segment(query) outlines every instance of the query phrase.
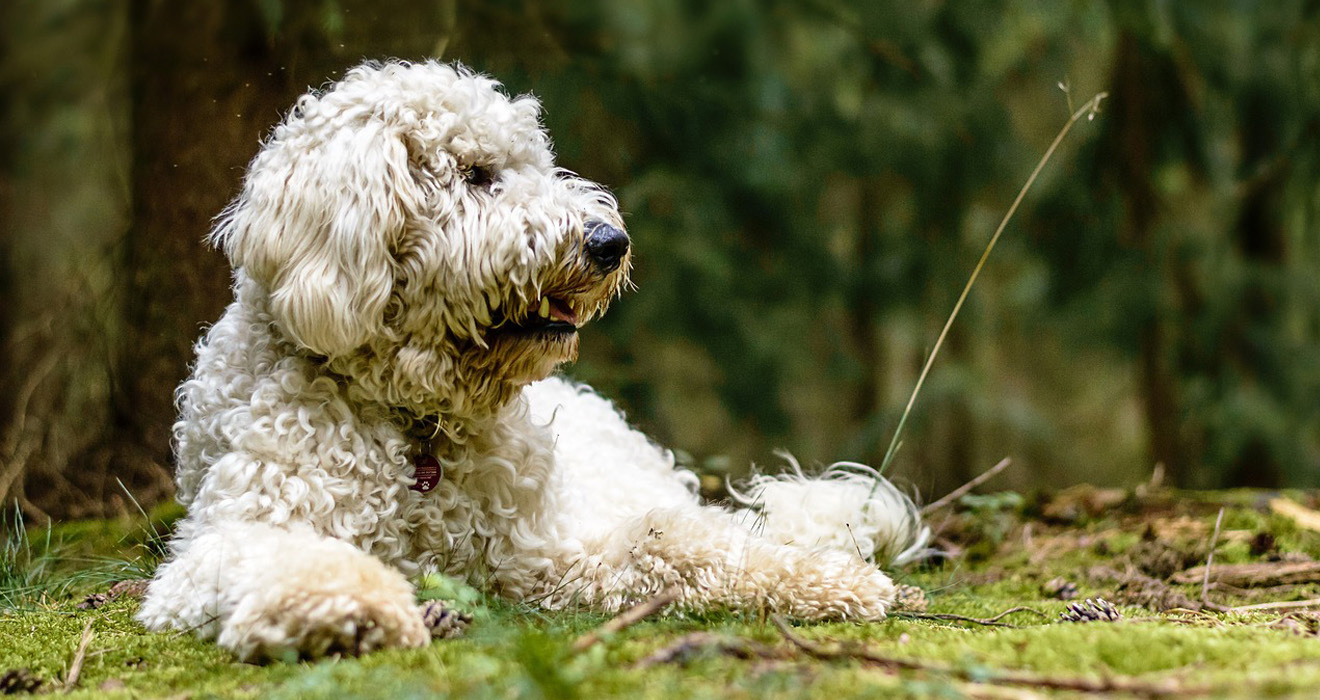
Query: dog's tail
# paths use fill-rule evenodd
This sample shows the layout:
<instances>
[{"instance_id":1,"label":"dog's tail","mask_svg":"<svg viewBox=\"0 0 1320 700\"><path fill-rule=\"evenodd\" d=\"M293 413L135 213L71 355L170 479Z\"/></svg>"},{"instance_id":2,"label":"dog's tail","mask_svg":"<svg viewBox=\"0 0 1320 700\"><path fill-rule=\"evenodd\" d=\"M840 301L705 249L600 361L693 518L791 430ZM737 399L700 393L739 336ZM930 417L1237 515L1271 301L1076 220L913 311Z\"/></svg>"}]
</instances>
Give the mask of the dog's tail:
<instances>
[{"instance_id":1,"label":"dog's tail","mask_svg":"<svg viewBox=\"0 0 1320 700\"><path fill-rule=\"evenodd\" d=\"M729 488L735 501L744 509L741 513L745 524L762 536L781 543L854 552L866 560L883 565L900 565L924 558L936 552L930 548L931 530L922 522L919 509L909 497L874 469L862 464L846 462L836 463L817 476L806 475L795 458L785 453L780 453L792 470L779 475L755 474L739 489Z\"/></svg>"}]
</instances>

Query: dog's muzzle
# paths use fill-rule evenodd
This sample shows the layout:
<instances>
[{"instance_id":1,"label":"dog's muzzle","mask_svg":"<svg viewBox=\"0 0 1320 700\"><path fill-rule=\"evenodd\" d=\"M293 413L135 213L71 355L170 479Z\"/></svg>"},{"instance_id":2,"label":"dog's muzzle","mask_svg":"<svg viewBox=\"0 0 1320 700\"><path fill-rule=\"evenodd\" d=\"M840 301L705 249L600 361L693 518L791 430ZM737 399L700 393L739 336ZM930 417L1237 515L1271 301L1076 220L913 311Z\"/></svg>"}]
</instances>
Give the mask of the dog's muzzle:
<instances>
[{"instance_id":1,"label":"dog's muzzle","mask_svg":"<svg viewBox=\"0 0 1320 700\"><path fill-rule=\"evenodd\" d=\"M584 249L587 256L602 273L610 273L619 267L623 258L627 254L630 244L628 236L622 231L602 222L589 222L585 227L586 237L584 244Z\"/></svg>"}]
</instances>

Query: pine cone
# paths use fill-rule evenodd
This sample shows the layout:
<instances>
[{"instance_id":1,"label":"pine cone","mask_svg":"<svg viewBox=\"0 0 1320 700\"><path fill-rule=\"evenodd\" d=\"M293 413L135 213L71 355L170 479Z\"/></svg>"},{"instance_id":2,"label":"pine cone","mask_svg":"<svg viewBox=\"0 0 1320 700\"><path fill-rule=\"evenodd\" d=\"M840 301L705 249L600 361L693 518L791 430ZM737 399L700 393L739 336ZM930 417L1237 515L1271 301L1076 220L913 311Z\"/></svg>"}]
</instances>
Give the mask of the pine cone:
<instances>
[{"instance_id":1,"label":"pine cone","mask_svg":"<svg viewBox=\"0 0 1320 700\"><path fill-rule=\"evenodd\" d=\"M423 606L423 617L425 624L430 628L432 639L446 639L459 637L465 632L472 619L471 615L451 609L440 600L427 601Z\"/></svg>"},{"instance_id":2,"label":"pine cone","mask_svg":"<svg viewBox=\"0 0 1320 700\"><path fill-rule=\"evenodd\" d=\"M898 585L897 588L895 601L892 608L894 612L924 612L928 609L929 601L925 593L920 587L909 585Z\"/></svg>"},{"instance_id":3,"label":"pine cone","mask_svg":"<svg viewBox=\"0 0 1320 700\"><path fill-rule=\"evenodd\" d=\"M16 695L22 693L34 693L45 681L31 673L28 669L22 668L0 673L0 695Z\"/></svg>"},{"instance_id":4,"label":"pine cone","mask_svg":"<svg viewBox=\"0 0 1320 700\"><path fill-rule=\"evenodd\" d=\"M78 610L94 610L109 602L110 598L107 594L97 593L89 595L82 601L75 606Z\"/></svg>"},{"instance_id":5,"label":"pine cone","mask_svg":"<svg viewBox=\"0 0 1320 700\"><path fill-rule=\"evenodd\" d=\"M1072 603L1068 605L1066 611L1061 614L1061 620L1067 622L1091 622L1095 621L1112 622L1121 619L1121 615L1113 605L1102 598L1088 599L1079 603Z\"/></svg>"}]
</instances>

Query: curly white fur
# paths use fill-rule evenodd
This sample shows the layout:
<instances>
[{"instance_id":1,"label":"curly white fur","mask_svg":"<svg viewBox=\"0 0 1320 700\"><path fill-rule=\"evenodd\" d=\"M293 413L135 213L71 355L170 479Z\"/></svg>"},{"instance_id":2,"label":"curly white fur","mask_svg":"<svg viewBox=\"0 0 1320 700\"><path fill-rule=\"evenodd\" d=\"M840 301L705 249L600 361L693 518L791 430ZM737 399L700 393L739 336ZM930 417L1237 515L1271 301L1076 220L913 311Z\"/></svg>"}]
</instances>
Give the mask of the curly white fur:
<instances>
[{"instance_id":1,"label":"curly white fur","mask_svg":"<svg viewBox=\"0 0 1320 700\"><path fill-rule=\"evenodd\" d=\"M586 249L594 226L623 227L614 199L597 185L557 168L533 97L508 98L497 83L459 67L391 62L359 66L327 91L303 96L252 161L241 194L220 218L213 236L235 266L235 300L199 343L193 375L177 391L182 416L175 426L179 497L189 510L138 614L150 629L194 629L248 660L424 645L430 638L407 578L435 570L457 575L504 596L555 607L581 603L610 611L673 587L685 608L764 607L805 619L880 619L894 598L894 585L871 561L902 560L923 548L927 534L909 500L873 471L838 468L821 478L756 476L735 510L700 505L693 475L676 467L671 455L631 428L613 405L585 387L547 375L577 354L577 326L602 313L627 282L629 258L606 265ZM413 459L432 454L442 470L433 491L417 490Z\"/></svg>"}]
</instances>

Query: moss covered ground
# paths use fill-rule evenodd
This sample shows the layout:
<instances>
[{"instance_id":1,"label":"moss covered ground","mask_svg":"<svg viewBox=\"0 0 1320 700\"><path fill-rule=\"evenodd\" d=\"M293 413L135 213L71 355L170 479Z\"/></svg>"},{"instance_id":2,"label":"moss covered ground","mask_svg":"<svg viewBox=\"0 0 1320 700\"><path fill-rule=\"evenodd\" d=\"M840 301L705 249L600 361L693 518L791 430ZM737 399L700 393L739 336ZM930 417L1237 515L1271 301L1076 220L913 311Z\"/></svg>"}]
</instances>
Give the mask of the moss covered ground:
<instances>
[{"instance_id":1,"label":"moss covered ground","mask_svg":"<svg viewBox=\"0 0 1320 700\"><path fill-rule=\"evenodd\" d=\"M896 575L925 594L909 593L906 610L881 623L792 625L793 644L768 614L753 612L652 616L577 653L573 641L608 621L606 616L580 611L547 612L491 599L448 581L427 580L421 595L453 598L476 617L466 636L417 650L384 652L353 658L256 666L235 662L227 653L188 634L149 634L133 621L135 593L111 584L148 575L158 552L161 523L132 520L66 524L25 533L10 525L0 569L0 693L69 693L70 697L321 697L664 698L897 697L1210 696L1217 697L1320 696L1320 617L1304 604L1320 594L1320 536L1306 519L1318 504L1314 494L1129 492L1082 488L1032 499L1009 493L969 497L930 516L948 556ZM1117 620L1091 606L1071 614L1067 606L1102 597L1116 605ZM1203 566L1214 551L1208 578Z\"/></svg>"}]
</instances>

